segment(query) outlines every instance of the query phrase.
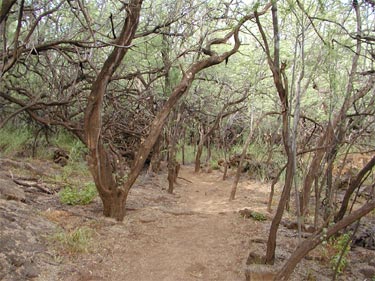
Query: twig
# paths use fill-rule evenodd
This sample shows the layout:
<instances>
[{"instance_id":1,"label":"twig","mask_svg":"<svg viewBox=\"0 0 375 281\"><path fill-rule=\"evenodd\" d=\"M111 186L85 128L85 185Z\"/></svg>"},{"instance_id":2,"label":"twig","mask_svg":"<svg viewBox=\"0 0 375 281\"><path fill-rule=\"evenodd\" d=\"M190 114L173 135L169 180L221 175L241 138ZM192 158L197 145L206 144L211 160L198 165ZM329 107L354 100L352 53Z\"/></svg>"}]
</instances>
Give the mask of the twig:
<instances>
[{"instance_id":1,"label":"twig","mask_svg":"<svg viewBox=\"0 0 375 281\"><path fill-rule=\"evenodd\" d=\"M190 183L194 183L193 182L189 180L182 177L177 176L179 177L176 178L184 180Z\"/></svg>"}]
</instances>

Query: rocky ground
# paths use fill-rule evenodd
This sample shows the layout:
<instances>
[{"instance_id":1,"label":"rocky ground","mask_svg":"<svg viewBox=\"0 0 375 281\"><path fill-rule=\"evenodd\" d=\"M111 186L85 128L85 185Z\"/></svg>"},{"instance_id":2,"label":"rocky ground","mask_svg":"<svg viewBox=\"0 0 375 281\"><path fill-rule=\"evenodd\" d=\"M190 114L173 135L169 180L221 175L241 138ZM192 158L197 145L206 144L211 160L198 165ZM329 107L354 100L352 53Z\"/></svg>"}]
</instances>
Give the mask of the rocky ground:
<instances>
[{"instance_id":1,"label":"rocky ground","mask_svg":"<svg viewBox=\"0 0 375 281\"><path fill-rule=\"evenodd\" d=\"M257 280L265 280L262 276L272 276L272 272L283 264L298 243L296 231L283 225L279 231L276 265L271 269L260 266L250 267L245 264L250 251L264 254L267 235L272 216L266 210L269 188L269 184L244 179L239 186L236 201L228 202L231 178L223 182L220 171L193 173L193 167L183 166L173 195L166 193L167 184L164 173L154 176L145 174L140 177L129 196L125 220L121 223L102 217L100 199L86 206L69 206L61 204L56 193L60 187L45 180L43 176L60 173L62 168L48 161L28 161L0 159L0 280L66 280L70 281L87 280L138 280L142 281L161 280L205 280L226 281L245 280L245 269L260 273ZM353 247L349 254L349 265L337 280L371 280L375 275L375 251L361 247ZM326 251L319 247L301 262L291 280L332 280L332 275ZM90 238L87 248L77 253L63 247L55 238L57 233L67 233L82 228L90 230ZM266 221L258 221L239 212L245 208L264 214Z\"/></svg>"}]
</instances>

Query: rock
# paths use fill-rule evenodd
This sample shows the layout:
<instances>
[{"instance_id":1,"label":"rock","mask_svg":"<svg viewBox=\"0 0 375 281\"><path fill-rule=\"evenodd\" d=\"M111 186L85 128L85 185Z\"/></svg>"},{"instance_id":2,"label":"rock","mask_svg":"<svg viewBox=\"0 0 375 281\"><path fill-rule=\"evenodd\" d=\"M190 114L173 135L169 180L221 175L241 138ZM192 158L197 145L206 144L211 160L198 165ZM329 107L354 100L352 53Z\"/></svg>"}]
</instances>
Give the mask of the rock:
<instances>
[{"instance_id":1,"label":"rock","mask_svg":"<svg viewBox=\"0 0 375 281\"><path fill-rule=\"evenodd\" d=\"M53 258L45 254L48 252L46 236L55 233L57 227L45 218L39 215L31 206L17 201L0 199L0 227L1 231L0 240L0 280L29 280L38 276L47 260Z\"/></svg>"},{"instance_id":2,"label":"rock","mask_svg":"<svg viewBox=\"0 0 375 281\"><path fill-rule=\"evenodd\" d=\"M294 221L282 220L281 223L284 226L289 229L296 230L298 230L298 223ZM303 225L301 225L302 231L302 232L311 233L315 232L315 227L311 225L305 224Z\"/></svg>"},{"instance_id":3,"label":"rock","mask_svg":"<svg viewBox=\"0 0 375 281\"><path fill-rule=\"evenodd\" d=\"M10 254L12 255L8 255L9 261L10 259L11 264L17 267L18 267L22 266L25 262L25 261L24 257L15 255Z\"/></svg>"},{"instance_id":4,"label":"rock","mask_svg":"<svg viewBox=\"0 0 375 281\"><path fill-rule=\"evenodd\" d=\"M360 274L361 273L367 278L371 280L375 275L375 268L373 267L367 266L359 270Z\"/></svg>"},{"instance_id":5,"label":"rock","mask_svg":"<svg viewBox=\"0 0 375 281\"><path fill-rule=\"evenodd\" d=\"M205 267L205 266L198 262L195 262L185 269L186 272L193 276L197 278L206 278L208 275L208 268Z\"/></svg>"},{"instance_id":6,"label":"rock","mask_svg":"<svg viewBox=\"0 0 375 281\"><path fill-rule=\"evenodd\" d=\"M375 222L373 221L368 220L364 220L362 224L362 221L355 235L353 241L353 245L362 247L367 249L374 250L375 250ZM352 226L351 229L354 229L354 226Z\"/></svg>"},{"instance_id":7,"label":"rock","mask_svg":"<svg viewBox=\"0 0 375 281\"><path fill-rule=\"evenodd\" d=\"M361 186L360 190L359 191L359 196L363 197L367 199L371 199L374 198L375 194L374 188L375 186L373 185L368 185L366 186Z\"/></svg>"},{"instance_id":8,"label":"rock","mask_svg":"<svg viewBox=\"0 0 375 281\"><path fill-rule=\"evenodd\" d=\"M0 178L0 197L1 199L18 201L25 202L26 199L24 191L16 184L11 180Z\"/></svg>"}]
</instances>

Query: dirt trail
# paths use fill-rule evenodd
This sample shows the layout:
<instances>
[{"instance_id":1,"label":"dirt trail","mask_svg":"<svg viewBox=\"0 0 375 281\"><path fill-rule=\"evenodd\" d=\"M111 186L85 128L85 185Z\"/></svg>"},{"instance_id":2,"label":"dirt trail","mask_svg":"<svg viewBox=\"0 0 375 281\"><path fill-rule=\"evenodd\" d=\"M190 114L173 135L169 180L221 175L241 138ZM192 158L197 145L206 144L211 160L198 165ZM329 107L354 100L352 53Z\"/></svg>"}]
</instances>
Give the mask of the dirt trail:
<instances>
[{"instance_id":1,"label":"dirt trail","mask_svg":"<svg viewBox=\"0 0 375 281\"><path fill-rule=\"evenodd\" d=\"M149 182L133 189L129 198L129 211L123 223L117 223L104 219L104 225L99 228L94 252L81 258L72 272L65 272L64 277L58 276L62 280L126 280L149 281L162 280L166 281L187 280L199 280L232 281L245 279L244 266L249 250L249 238L253 238L258 233L265 233L264 228L266 224L242 218L237 211L245 207L264 212L266 204L261 201L257 202L257 198L266 198L266 189L260 188L259 183L255 185L247 184L239 188L238 199L232 202L228 201L230 190L231 180L222 181L220 172L194 174L192 167L183 167L180 176L184 179L179 179L179 184L175 187L175 195L169 195L164 191L160 191L160 187L167 187L165 182L158 185L153 179L154 187ZM142 202L145 197L148 201Z\"/></svg>"}]
</instances>

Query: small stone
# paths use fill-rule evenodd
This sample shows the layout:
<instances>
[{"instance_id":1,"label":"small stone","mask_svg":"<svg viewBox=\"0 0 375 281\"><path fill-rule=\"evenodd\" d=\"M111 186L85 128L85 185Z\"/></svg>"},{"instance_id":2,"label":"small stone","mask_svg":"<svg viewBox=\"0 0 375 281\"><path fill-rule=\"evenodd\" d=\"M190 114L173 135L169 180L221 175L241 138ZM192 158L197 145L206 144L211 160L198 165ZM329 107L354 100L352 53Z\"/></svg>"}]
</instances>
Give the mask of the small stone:
<instances>
[{"instance_id":1,"label":"small stone","mask_svg":"<svg viewBox=\"0 0 375 281\"><path fill-rule=\"evenodd\" d=\"M39 276L40 272L39 268L37 266L30 262L25 262L24 267L22 271L22 273L25 277L30 278L34 278L38 276Z\"/></svg>"}]
</instances>

